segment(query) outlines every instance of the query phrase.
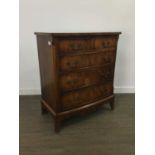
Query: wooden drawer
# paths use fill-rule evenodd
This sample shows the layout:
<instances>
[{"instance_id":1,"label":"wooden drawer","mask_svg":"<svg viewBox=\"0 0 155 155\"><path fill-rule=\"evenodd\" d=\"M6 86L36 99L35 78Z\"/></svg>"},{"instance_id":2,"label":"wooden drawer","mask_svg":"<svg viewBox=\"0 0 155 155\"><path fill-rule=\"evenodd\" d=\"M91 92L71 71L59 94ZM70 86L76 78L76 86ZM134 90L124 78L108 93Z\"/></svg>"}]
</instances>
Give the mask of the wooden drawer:
<instances>
[{"instance_id":1,"label":"wooden drawer","mask_svg":"<svg viewBox=\"0 0 155 155\"><path fill-rule=\"evenodd\" d=\"M95 44L95 49L100 49L112 47L116 47L117 43L117 38L115 37L102 37L100 38L96 38L95 41L94 46Z\"/></svg>"},{"instance_id":2,"label":"wooden drawer","mask_svg":"<svg viewBox=\"0 0 155 155\"><path fill-rule=\"evenodd\" d=\"M102 83L108 81L112 81L113 77L113 66L105 66L105 67L94 69L89 69L82 71L75 72L64 74L60 77L60 87L62 91L63 92L72 90L85 87L96 84Z\"/></svg>"},{"instance_id":3,"label":"wooden drawer","mask_svg":"<svg viewBox=\"0 0 155 155\"><path fill-rule=\"evenodd\" d=\"M93 48L93 39L87 38L78 39L74 38L75 39L63 39L59 40L58 46L59 52L67 52L65 53L72 52L78 50L88 50Z\"/></svg>"},{"instance_id":4,"label":"wooden drawer","mask_svg":"<svg viewBox=\"0 0 155 155\"><path fill-rule=\"evenodd\" d=\"M107 84L98 85L91 87L80 90L81 91L76 91L68 93L62 96L61 100L62 104L62 107L63 111L71 109L85 105L91 103L95 101L103 98L107 96L112 95L113 90L112 83L105 83Z\"/></svg>"},{"instance_id":5,"label":"wooden drawer","mask_svg":"<svg viewBox=\"0 0 155 155\"><path fill-rule=\"evenodd\" d=\"M81 68L97 66L101 66L105 64L113 64L115 60L115 50L111 49L112 50L102 51L102 50L97 52L97 53L92 54L92 53L87 54L79 55L66 56L60 57L60 71L64 71L73 70Z\"/></svg>"}]
</instances>

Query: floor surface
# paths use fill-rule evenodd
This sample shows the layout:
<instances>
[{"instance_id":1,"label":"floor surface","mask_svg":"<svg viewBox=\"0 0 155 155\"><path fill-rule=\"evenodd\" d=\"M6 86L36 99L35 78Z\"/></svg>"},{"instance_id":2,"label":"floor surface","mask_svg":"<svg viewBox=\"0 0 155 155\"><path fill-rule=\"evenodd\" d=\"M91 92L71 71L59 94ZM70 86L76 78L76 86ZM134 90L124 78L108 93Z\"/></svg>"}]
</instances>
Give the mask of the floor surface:
<instances>
[{"instance_id":1,"label":"floor surface","mask_svg":"<svg viewBox=\"0 0 155 155\"><path fill-rule=\"evenodd\" d=\"M20 155L134 155L135 143L135 132L134 134L135 117L134 94L116 94L115 103L115 110L111 112L109 104L105 105L96 111L85 116L80 118L76 117L68 119L63 124L60 133L56 134L53 129L53 120L50 114L41 115L40 104L40 96L20 96Z\"/></svg>"}]
</instances>

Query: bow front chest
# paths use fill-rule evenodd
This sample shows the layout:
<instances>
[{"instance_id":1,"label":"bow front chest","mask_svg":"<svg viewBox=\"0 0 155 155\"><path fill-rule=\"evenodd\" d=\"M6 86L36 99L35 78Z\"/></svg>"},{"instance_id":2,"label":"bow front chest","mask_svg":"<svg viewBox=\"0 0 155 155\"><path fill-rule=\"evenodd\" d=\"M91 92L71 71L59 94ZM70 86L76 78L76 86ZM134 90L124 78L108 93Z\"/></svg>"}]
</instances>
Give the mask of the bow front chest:
<instances>
[{"instance_id":1,"label":"bow front chest","mask_svg":"<svg viewBox=\"0 0 155 155\"><path fill-rule=\"evenodd\" d=\"M64 119L70 117L74 115L80 115L95 109L99 106L105 103L109 103L112 110L114 107L114 99L113 88L114 72L116 55L117 45L118 39L120 32L113 32L107 33L35 33L37 37L37 41L39 60L40 71L41 87L41 105L42 113L49 112L53 115L54 120L55 132L59 131L61 122Z\"/></svg>"}]
</instances>

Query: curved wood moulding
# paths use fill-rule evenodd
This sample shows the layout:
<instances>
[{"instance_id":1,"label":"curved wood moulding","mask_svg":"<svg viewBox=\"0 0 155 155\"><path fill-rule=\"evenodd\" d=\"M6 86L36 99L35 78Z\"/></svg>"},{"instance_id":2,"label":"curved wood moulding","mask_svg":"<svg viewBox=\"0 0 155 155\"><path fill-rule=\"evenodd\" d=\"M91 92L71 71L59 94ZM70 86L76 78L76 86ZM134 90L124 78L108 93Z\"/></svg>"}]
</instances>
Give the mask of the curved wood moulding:
<instances>
[{"instance_id":1,"label":"curved wood moulding","mask_svg":"<svg viewBox=\"0 0 155 155\"><path fill-rule=\"evenodd\" d=\"M99 100L95 102L93 102L89 104L76 108L69 110L61 112L56 113L49 105L47 102L42 99L41 101L43 104L54 117L64 118L65 116L69 116L80 113L81 112L88 111L93 108L97 107L104 104L113 99L114 99L114 95L110 95L112 96L109 96L103 99Z\"/></svg>"}]
</instances>

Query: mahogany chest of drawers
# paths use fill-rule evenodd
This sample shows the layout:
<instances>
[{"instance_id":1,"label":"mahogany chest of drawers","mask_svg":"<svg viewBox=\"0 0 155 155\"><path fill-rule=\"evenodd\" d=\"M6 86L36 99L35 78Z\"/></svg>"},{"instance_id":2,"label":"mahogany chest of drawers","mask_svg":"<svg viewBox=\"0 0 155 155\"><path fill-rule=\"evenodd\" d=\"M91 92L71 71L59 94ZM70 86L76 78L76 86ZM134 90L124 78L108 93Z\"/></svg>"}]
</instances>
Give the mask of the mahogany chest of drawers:
<instances>
[{"instance_id":1,"label":"mahogany chest of drawers","mask_svg":"<svg viewBox=\"0 0 155 155\"><path fill-rule=\"evenodd\" d=\"M37 37L37 41L39 60L40 71L41 85L41 105L42 113L49 112L53 115L54 121L55 131L58 132L60 128L61 121L66 118L70 117L74 115L79 115L88 112L105 103L109 103L112 110L114 107L114 102L113 85L115 62L116 56L117 44L120 32L113 32L107 33L35 33Z\"/></svg>"}]
</instances>

